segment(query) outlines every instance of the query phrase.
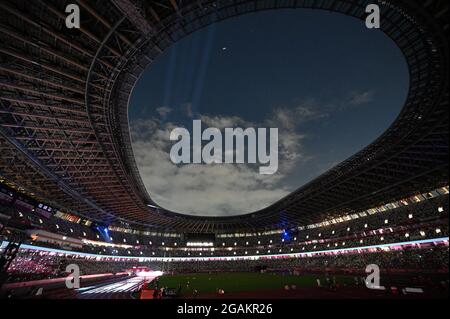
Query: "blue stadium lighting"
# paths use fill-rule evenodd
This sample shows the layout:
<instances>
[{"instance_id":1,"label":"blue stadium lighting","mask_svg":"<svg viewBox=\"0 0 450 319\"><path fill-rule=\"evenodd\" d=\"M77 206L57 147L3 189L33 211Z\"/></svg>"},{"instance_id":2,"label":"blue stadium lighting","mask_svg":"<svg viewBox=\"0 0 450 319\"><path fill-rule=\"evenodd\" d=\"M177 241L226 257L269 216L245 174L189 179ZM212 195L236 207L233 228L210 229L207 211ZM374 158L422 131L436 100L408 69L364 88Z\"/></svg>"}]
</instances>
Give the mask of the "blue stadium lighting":
<instances>
[{"instance_id":1,"label":"blue stadium lighting","mask_svg":"<svg viewBox=\"0 0 450 319\"><path fill-rule=\"evenodd\" d=\"M111 240L110 241L109 231L108 227L104 226L96 226L96 228L99 233L105 241L110 242Z\"/></svg>"}]
</instances>

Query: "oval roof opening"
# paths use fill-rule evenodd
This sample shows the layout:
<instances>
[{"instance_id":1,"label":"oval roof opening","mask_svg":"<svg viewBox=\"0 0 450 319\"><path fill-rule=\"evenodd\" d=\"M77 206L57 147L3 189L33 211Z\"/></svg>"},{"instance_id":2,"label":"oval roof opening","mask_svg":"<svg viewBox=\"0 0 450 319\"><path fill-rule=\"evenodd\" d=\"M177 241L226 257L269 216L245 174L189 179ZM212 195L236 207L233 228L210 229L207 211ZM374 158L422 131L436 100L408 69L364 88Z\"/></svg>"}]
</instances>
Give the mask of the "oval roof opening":
<instances>
[{"instance_id":1,"label":"oval roof opening","mask_svg":"<svg viewBox=\"0 0 450 319\"><path fill-rule=\"evenodd\" d=\"M397 117L406 99L409 84L408 71L403 55L395 44L379 30L367 29L363 21L335 13L305 9L277 10L250 14L217 23L194 33L175 44L148 67L134 89L129 108L129 121L135 159L145 186L151 198L161 207L182 214L205 216L229 216L250 213L267 207L359 151L380 136ZM225 128L232 128L278 128L278 160L276 173L267 175L260 173L261 162L254 163L204 164L174 164L169 154L176 141L170 141L170 133L177 128L185 128L194 141L193 123L201 120L202 129L217 128L222 134L223 158L225 158ZM191 160L195 157L195 148L191 147ZM245 148L246 155L250 148L247 142Z\"/></svg>"}]
</instances>

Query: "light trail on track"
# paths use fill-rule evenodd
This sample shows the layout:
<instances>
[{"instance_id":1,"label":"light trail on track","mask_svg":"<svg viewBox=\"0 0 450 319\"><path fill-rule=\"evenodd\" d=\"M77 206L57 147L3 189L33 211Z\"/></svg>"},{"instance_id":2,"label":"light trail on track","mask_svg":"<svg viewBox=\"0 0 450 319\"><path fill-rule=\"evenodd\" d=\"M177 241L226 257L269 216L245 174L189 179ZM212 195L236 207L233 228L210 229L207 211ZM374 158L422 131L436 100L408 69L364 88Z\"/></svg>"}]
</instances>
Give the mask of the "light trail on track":
<instances>
[{"instance_id":1,"label":"light trail on track","mask_svg":"<svg viewBox=\"0 0 450 319\"><path fill-rule=\"evenodd\" d=\"M78 299L128 299L132 298L131 294L140 290L144 283L149 282L155 279L158 275L154 275L150 276L138 276L127 278L118 282L110 284L100 286L96 288L90 289L86 291L80 290L78 294Z\"/></svg>"}]
</instances>

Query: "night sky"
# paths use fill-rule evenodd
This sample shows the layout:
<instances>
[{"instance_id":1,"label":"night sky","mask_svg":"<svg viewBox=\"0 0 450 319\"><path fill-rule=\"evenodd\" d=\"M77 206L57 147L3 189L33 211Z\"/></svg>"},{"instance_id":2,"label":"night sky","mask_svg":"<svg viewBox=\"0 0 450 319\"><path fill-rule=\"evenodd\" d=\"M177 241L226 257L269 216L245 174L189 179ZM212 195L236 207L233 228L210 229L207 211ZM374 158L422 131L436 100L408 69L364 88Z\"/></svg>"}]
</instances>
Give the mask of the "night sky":
<instances>
[{"instance_id":1,"label":"night sky","mask_svg":"<svg viewBox=\"0 0 450 319\"><path fill-rule=\"evenodd\" d=\"M252 212L270 205L365 147L383 133L399 114L408 90L408 70L402 54L392 41L380 31L366 29L364 22L335 13L303 9L260 12L230 19L201 30L187 37L169 49L147 68L134 90L130 104L129 117L135 156L144 183L152 199L164 208L181 213L210 216L226 216ZM279 127L279 171L273 175L259 175L259 165L174 165L169 158L170 147L175 143L169 140L170 131L176 126L191 129L193 119L201 119L204 127Z\"/></svg>"}]
</instances>

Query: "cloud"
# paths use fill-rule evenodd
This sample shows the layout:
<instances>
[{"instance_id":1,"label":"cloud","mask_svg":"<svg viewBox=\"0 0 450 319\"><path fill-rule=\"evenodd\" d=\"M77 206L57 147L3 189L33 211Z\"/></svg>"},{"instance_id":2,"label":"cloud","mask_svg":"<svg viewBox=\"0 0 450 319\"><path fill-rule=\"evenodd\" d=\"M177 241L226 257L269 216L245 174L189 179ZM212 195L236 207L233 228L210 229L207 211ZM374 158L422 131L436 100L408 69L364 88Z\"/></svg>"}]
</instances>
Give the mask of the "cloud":
<instances>
[{"instance_id":1,"label":"cloud","mask_svg":"<svg viewBox=\"0 0 450 319\"><path fill-rule=\"evenodd\" d=\"M254 124L241 118L237 116L220 116L201 115L200 118L201 120L206 126L218 128L218 129L222 130L225 128L231 128L240 127L244 128L249 127L254 127Z\"/></svg>"},{"instance_id":2,"label":"cloud","mask_svg":"<svg viewBox=\"0 0 450 319\"><path fill-rule=\"evenodd\" d=\"M157 113L159 114L160 118L165 119L170 112L172 112L172 109L170 107L162 106L164 107L160 107L156 109Z\"/></svg>"},{"instance_id":3,"label":"cloud","mask_svg":"<svg viewBox=\"0 0 450 319\"><path fill-rule=\"evenodd\" d=\"M332 110L330 106L323 105L314 99L306 99L298 102L293 106L286 107L286 106L276 108L273 113L272 117L267 120L268 125L278 125L288 130L293 130L297 129L299 125L319 120L325 118L329 116Z\"/></svg>"},{"instance_id":4,"label":"cloud","mask_svg":"<svg viewBox=\"0 0 450 319\"><path fill-rule=\"evenodd\" d=\"M350 105L359 105L370 102L373 98L373 91L353 92L345 98L329 103L314 99L298 100L294 105L277 107L261 121L257 123L238 116L232 116L204 114L193 114L191 103L184 104L180 110L185 119L202 119L202 128L215 127L222 130L228 127L255 127L278 128L279 138L279 165L277 173L272 175L259 175L259 165L233 164L191 165L175 165L170 160L170 150L174 142L169 140L170 133L174 128L182 126L177 123L166 121L166 117L173 110L168 107L157 108L158 117L134 120L131 125L134 154L144 184L153 200L164 208L177 212L203 216L227 216L248 213L265 208L289 194L297 185L291 185L296 182L291 177L300 166L313 158L304 149L305 139L309 137L302 132L304 125L327 118Z\"/></svg>"},{"instance_id":5,"label":"cloud","mask_svg":"<svg viewBox=\"0 0 450 319\"><path fill-rule=\"evenodd\" d=\"M374 92L372 91L366 91L364 92L353 92L350 94L350 98L349 101L350 105L357 106L364 104L366 104L372 102L374 97Z\"/></svg>"},{"instance_id":6,"label":"cloud","mask_svg":"<svg viewBox=\"0 0 450 319\"><path fill-rule=\"evenodd\" d=\"M291 189L282 182L290 174L296 163L305 157L302 153L302 141L304 136L295 132L294 127L287 123L275 111L265 123L253 123L237 116L204 115L200 116L204 128L209 126L222 129L226 127L265 127L269 122L279 129L279 171L273 175L261 175L258 171L259 165L234 164L210 165L174 165L170 160L169 153L173 143L169 139L171 130L180 125L170 122L164 122L156 118L135 121L131 124L135 158L144 184L153 200L164 208L178 212L196 215L213 216L224 216L248 213L265 208L290 193Z\"/></svg>"},{"instance_id":7,"label":"cloud","mask_svg":"<svg viewBox=\"0 0 450 319\"><path fill-rule=\"evenodd\" d=\"M139 142L134 146L136 150L136 159L142 175L143 181L151 195L153 200L163 207L177 212L209 216L213 215L224 216L249 212L261 209L288 194L290 190L281 188L271 187L271 183L261 183L261 177L251 169L245 166L239 166L231 164L223 165L191 165L175 166L168 159L168 153L158 148L152 152L144 151L150 146L145 142Z\"/></svg>"}]
</instances>

